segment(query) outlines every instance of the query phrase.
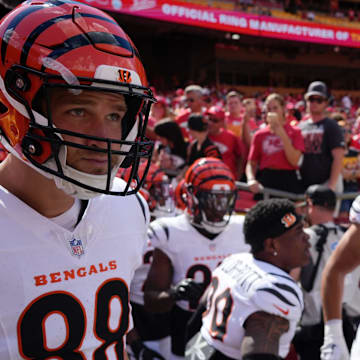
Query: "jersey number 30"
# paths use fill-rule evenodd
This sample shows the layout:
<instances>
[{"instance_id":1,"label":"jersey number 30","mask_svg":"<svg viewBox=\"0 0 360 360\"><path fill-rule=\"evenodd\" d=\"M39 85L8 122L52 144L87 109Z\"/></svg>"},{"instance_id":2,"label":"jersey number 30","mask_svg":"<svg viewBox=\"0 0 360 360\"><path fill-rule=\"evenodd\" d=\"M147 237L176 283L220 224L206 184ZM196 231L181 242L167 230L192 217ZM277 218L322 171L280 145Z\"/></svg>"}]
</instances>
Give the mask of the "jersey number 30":
<instances>
[{"instance_id":1,"label":"jersey number 30","mask_svg":"<svg viewBox=\"0 0 360 360\"><path fill-rule=\"evenodd\" d=\"M61 291L59 292L52 292L45 294L31 302L23 312L18 322L19 348L21 355L26 359L45 359L50 358L78 360L85 360L86 358L80 350L86 331L86 316L84 308L80 301L70 293ZM95 337L103 343L94 351L93 360L107 360L105 352L108 347L113 344L117 355L118 359L123 359L124 344L123 343L123 337L128 328L129 320L128 289L126 283L121 279L111 279L100 286L96 292L95 305L94 325L93 328ZM44 324L47 318L53 314L58 314L62 316L66 325L67 334L64 342L61 346L55 349L48 349L46 342L46 337ZM121 312L118 327L115 329L109 329L110 308L110 304L114 297L118 299L121 305Z\"/></svg>"},{"instance_id":2,"label":"jersey number 30","mask_svg":"<svg viewBox=\"0 0 360 360\"><path fill-rule=\"evenodd\" d=\"M211 324L210 333L213 338L218 340L223 341L226 334L228 319L231 313L233 305L233 299L229 288L227 288L219 294L216 293L219 285L219 281L217 277L213 277L211 286L212 288L208 300L207 311L202 315L204 316L210 311L214 311L211 320Z\"/></svg>"}]
</instances>

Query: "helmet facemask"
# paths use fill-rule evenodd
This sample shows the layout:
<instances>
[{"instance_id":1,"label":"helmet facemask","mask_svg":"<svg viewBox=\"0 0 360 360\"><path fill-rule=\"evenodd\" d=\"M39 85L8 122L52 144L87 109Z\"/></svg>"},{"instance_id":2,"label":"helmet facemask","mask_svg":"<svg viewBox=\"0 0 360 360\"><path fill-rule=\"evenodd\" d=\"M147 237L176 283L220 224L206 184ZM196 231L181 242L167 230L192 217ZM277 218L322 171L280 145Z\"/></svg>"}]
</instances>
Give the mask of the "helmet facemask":
<instances>
[{"instance_id":1,"label":"helmet facemask","mask_svg":"<svg viewBox=\"0 0 360 360\"><path fill-rule=\"evenodd\" d=\"M234 209L237 195L237 192L233 190L208 190L192 188L190 186L191 201L193 209L192 211L193 215L190 220L194 225L202 228L208 232L213 234L217 234L223 231L229 223L231 215Z\"/></svg>"}]
</instances>

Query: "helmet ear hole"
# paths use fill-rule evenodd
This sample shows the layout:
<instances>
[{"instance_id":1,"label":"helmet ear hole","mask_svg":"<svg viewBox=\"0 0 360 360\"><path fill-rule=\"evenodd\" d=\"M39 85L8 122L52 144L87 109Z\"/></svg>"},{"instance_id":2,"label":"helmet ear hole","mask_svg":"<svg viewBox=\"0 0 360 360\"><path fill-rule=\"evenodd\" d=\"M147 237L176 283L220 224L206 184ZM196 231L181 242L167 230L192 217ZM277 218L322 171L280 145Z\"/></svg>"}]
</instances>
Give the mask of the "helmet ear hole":
<instances>
[{"instance_id":1,"label":"helmet ear hole","mask_svg":"<svg viewBox=\"0 0 360 360\"><path fill-rule=\"evenodd\" d=\"M29 79L26 75L12 69L10 69L6 72L5 77L5 85L8 91L11 92L19 93L20 92L24 92L30 89L31 85L31 83Z\"/></svg>"},{"instance_id":2,"label":"helmet ear hole","mask_svg":"<svg viewBox=\"0 0 360 360\"><path fill-rule=\"evenodd\" d=\"M41 156L41 155L43 152L42 146L40 142L34 139L27 135L26 135L23 140L21 145L24 154L32 157L33 156Z\"/></svg>"},{"instance_id":3,"label":"helmet ear hole","mask_svg":"<svg viewBox=\"0 0 360 360\"><path fill-rule=\"evenodd\" d=\"M41 140L42 137L45 138L43 131L38 129L32 129L25 135L22 141L21 145L23 153L28 157L33 159L40 163L47 161L52 154L52 150L51 145L49 141Z\"/></svg>"}]
</instances>

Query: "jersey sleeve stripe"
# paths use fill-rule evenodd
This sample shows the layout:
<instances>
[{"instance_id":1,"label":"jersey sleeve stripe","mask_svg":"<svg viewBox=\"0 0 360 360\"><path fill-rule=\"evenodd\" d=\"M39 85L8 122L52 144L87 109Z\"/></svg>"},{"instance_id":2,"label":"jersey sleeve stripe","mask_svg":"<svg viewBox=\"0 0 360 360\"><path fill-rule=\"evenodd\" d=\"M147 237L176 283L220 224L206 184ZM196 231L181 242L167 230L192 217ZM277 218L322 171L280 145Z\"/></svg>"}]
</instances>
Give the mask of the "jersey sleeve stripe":
<instances>
[{"instance_id":1,"label":"jersey sleeve stripe","mask_svg":"<svg viewBox=\"0 0 360 360\"><path fill-rule=\"evenodd\" d=\"M277 297L280 300L290 306L295 307L295 305L288 300L287 301L286 297L281 294L281 293L274 289L268 288L260 288L256 290L258 291L262 291L270 293Z\"/></svg>"},{"instance_id":2,"label":"jersey sleeve stripe","mask_svg":"<svg viewBox=\"0 0 360 360\"><path fill-rule=\"evenodd\" d=\"M297 292L290 286L285 284L278 283L274 283L274 285L283 290L289 292L295 296L298 300L300 305L301 305L301 301L299 296Z\"/></svg>"},{"instance_id":3,"label":"jersey sleeve stripe","mask_svg":"<svg viewBox=\"0 0 360 360\"><path fill-rule=\"evenodd\" d=\"M295 284L297 283L292 278L288 276L275 273L269 273L269 275L271 275L281 277L290 281L294 283Z\"/></svg>"},{"instance_id":4,"label":"jersey sleeve stripe","mask_svg":"<svg viewBox=\"0 0 360 360\"><path fill-rule=\"evenodd\" d=\"M148 232L150 236L150 238L152 237L156 237L156 238L159 242L160 240L156 232L150 223L148 230Z\"/></svg>"},{"instance_id":5,"label":"jersey sleeve stripe","mask_svg":"<svg viewBox=\"0 0 360 360\"><path fill-rule=\"evenodd\" d=\"M160 224L165 233L167 241L169 240L169 229L167 225L161 222L160 223Z\"/></svg>"}]
</instances>

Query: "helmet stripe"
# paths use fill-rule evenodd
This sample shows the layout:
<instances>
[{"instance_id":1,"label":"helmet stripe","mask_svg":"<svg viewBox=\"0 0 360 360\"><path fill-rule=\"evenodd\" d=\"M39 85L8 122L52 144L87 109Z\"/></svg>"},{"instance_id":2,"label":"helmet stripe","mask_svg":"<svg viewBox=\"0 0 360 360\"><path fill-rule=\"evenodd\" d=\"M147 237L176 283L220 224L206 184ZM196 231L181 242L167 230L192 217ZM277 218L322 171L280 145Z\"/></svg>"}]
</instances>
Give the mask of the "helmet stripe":
<instances>
[{"instance_id":1,"label":"helmet stripe","mask_svg":"<svg viewBox=\"0 0 360 360\"><path fill-rule=\"evenodd\" d=\"M48 55L49 58L55 59L71 51L85 46L92 45L93 43L89 41L85 34L81 34L65 40L63 47L55 50ZM94 44L110 44L122 47L134 53L134 49L129 42L125 39L116 35L103 32L91 32L86 34L91 36L91 38L94 42ZM46 70L43 65L41 71Z\"/></svg>"},{"instance_id":2,"label":"helmet stripe","mask_svg":"<svg viewBox=\"0 0 360 360\"><path fill-rule=\"evenodd\" d=\"M8 44L16 27L20 24L19 23L29 15L40 10L44 9L44 4L34 4L20 13L16 16L14 18L10 23L4 33L2 37L1 50L1 57L2 63L4 63ZM66 3L79 4L75 1L65 1L55 0L51 0L47 2L54 6L60 6Z\"/></svg>"},{"instance_id":3,"label":"helmet stripe","mask_svg":"<svg viewBox=\"0 0 360 360\"><path fill-rule=\"evenodd\" d=\"M2 37L1 50L1 57L2 63L4 63L8 44L12 36L15 29L20 22L26 17L36 11L43 9L43 6L35 5L31 7L30 7L22 12L11 21L4 33Z\"/></svg>"},{"instance_id":4,"label":"helmet stripe","mask_svg":"<svg viewBox=\"0 0 360 360\"><path fill-rule=\"evenodd\" d=\"M226 180L232 182L233 182L233 180L232 178L225 175L215 175L208 177L199 182L199 184L195 186L200 186L210 181L214 180L223 179L221 180Z\"/></svg>"},{"instance_id":5,"label":"helmet stripe","mask_svg":"<svg viewBox=\"0 0 360 360\"><path fill-rule=\"evenodd\" d=\"M67 20L72 18L72 14L68 14L70 15L65 15L53 18L41 24L31 32L26 41L23 47L20 60L20 64L26 65L27 58L29 54L30 49L38 37L47 29L54 24ZM117 25L117 23L111 19L92 14L87 14L81 13L81 17L95 18L101 20L106 21L115 25Z\"/></svg>"},{"instance_id":6,"label":"helmet stripe","mask_svg":"<svg viewBox=\"0 0 360 360\"><path fill-rule=\"evenodd\" d=\"M193 169L189 177L189 181L192 185L193 184L195 183L197 178L203 173L209 171L219 171L217 170L229 172L227 173L231 174L228 178L232 179L232 172L226 167L217 161L212 161L214 162L207 162L206 165L210 165L198 170L195 169L199 166L203 166L204 165L197 164ZM216 166L211 166L211 165L215 165Z\"/></svg>"}]
</instances>

